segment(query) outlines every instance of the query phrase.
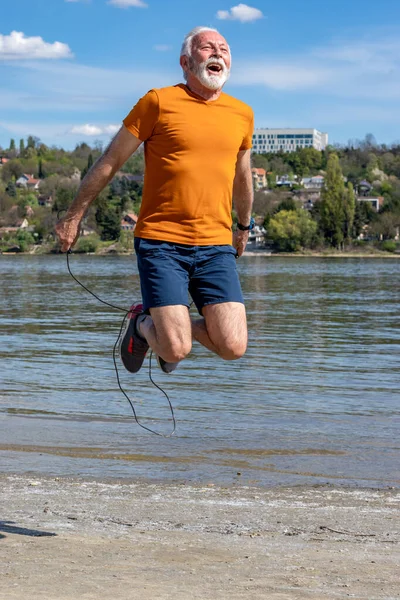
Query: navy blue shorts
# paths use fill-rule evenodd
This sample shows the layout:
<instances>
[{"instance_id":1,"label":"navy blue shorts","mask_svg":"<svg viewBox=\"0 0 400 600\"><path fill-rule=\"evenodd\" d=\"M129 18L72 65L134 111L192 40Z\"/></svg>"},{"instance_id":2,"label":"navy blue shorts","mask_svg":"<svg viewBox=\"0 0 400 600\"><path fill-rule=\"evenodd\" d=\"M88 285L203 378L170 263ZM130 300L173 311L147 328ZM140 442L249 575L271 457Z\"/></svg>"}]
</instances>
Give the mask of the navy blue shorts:
<instances>
[{"instance_id":1,"label":"navy blue shorts","mask_svg":"<svg viewBox=\"0 0 400 600\"><path fill-rule=\"evenodd\" d=\"M243 303L243 297L236 267L236 251L231 245L203 246L191 246L141 238L135 238L135 248L140 278L144 311L148 313L150 308L174 305L190 306L189 293L201 315L205 305L229 302L236 302Z\"/></svg>"}]
</instances>

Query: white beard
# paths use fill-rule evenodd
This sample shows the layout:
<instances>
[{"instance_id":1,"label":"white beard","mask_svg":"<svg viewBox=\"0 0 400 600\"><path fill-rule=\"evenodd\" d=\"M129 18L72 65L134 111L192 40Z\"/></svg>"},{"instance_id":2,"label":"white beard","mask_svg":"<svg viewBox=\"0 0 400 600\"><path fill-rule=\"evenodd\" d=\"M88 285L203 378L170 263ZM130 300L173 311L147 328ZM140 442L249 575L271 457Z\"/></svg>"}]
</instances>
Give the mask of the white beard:
<instances>
[{"instance_id":1,"label":"white beard","mask_svg":"<svg viewBox=\"0 0 400 600\"><path fill-rule=\"evenodd\" d=\"M211 58L201 63L196 63L192 58L190 61L190 69L192 73L199 81L203 86L210 90L217 90L222 88L230 76L230 69L228 69L222 59L215 59ZM222 70L218 73L212 74L207 70L207 66L212 63L216 63L220 65Z\"/></svg>"}]
</instances>

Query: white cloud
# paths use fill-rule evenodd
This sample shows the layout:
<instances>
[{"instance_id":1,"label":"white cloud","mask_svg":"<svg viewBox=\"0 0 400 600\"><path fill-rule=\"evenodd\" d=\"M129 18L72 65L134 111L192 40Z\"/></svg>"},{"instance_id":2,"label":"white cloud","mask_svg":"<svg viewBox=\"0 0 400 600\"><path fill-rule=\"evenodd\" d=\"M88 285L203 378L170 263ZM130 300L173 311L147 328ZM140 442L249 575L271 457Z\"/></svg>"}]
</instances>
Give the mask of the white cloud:
<instances>
[{"instance_id":1,"label":"white cloud","mask_svg":"<svg viewBox=\"0 0 400 600\"><path fill-rule=\"evenodd\" d=\"M76 125L71 128L67 133L74 134L79 134L88 136L113 135L120 129L121 125L113 125L99 126L88 124L83 125Z\"/></svg>"},{"instance_id":2,"label":"white cloud","mask_svg":"<svg viewBox=\"0 0 400 600\"><path fill-rule=\"evenodd\" d=\"M108 138L114 135L120 129L121 125L71 125L73 124L58 121L54 123L50 123L36 120L21 121L21 119L14 121L8 119L5 121L0 121L0 133L3 129L11 137L15 136L26 137L29 135L34 135L38 137L46 143L60 143L70 144L71 140L80 140L82 136L93 137L104 137Z\"/></svg>"},{"instance_id":3,"label":"white cloud","mask_svg":"<svg viewBox=\"0 0 400 600\"><path fill-rule=\"evenodd\" d=\"M12 31L10 35L0 35L0 60L29 59L52 59L69 58L73 56L71 51L68 45L60 42L48 43L38 36L34 37L26 37L23 32Z\"/></svg>"},{"instance_id":4,"label":"white cloud","mask_svg":"<svg viewBox=\"0 0 400 600\"><path fill-rule=\"evenodd\" d=\"M233 7L229 11L223 10L219 10L217 13L217 18L223 20L237 20L241 22L251 22L263 18L263 14L261 10L260 10L242 3L238 5Z\"/></svg>"},{"instance_id":5,"label":"white cloud","mask_svg":"<svg viewBox=\"0 0 400 600\"><path fill-rule=\"evenodd\" d=\"M43 139L51 136L53 138L58 137L62 128L60 128L60 124L52 124L34 121L23 122L19 119L18 121L12 121L8 119L5 121L0 121L0 128L10 133L11 136L18 136L25 137L29 135L33 135ZM66 128L64 125L64 132Z\"/></svg>"},{"instance_id":6,"label":"white cloud","mask_svg":"<svg viewBox=\"0 0 400 600\"><path fill-rule=\"evenodd\" d=\"M135 7L142 8L146 8L149 6L142 0L109 0L108 4L116 6L122 8Z\"/></svg>"},{"instance_id":7,"label":"white cloud","mask_svg":"<svg viewBox=\"0 0 400 600\"><path fill-rule=\"evenodd\" d=\"M153 49L160 52L166 52L171 50L173 48L169 45L164 44L161 44L153 46Z\"/></svg>"},{"instance_id":8,"label":"white cloud","mask_svg":"<svg viewBox=\"0 0 400 600\"><path fill-rule=\"evenodd\" d=\"M29 61L12 61L3 63L0 73L0 110L19 110L22 114L45 111L49 114L61 111L65 113L80 112L87 114L106 109L113 109L122 118L137 100L142 95L152 88L165 87L180 78L180 70L178 64L175 71L159 70L149 68L126 70L120 69L92 67L71 62ZM9 75L25 85L4 87L1 82L6 80Z\"/></svg>"},{"instance_id":9,"label":"white cloud","mask_svg":"<svg viewBox=\"0 0 400 600\"><path fill-rule=\"evenodd\" d=\"M279 91L299 91L307 93L340 97L387 101L400 99L400 42L397 37L389 39L387 35L381 39L376 35L373 42L362 39L349 41L339 40L326 46L282 58L278 56L271 56L245 60L243 58L236 62L231 83L246 86L262 86Z\"/></svg>"},{"instance_id":10,"label":"white cloud","mask_svg":"<svg viewBox=\"0 0 400 600\"><path fill-rule=\"evenodd\" d=\"M314 89L324 83L326 79L329 75L324 68L316 66L312 69L306 66L295 64L276 63L265 60L265 62L260 62L254 61L251 65L239 63L236 66L236 70L232 78L232 83L240 85L262 85L277 90L305 90Z\"/></svg>"}]
</instances>

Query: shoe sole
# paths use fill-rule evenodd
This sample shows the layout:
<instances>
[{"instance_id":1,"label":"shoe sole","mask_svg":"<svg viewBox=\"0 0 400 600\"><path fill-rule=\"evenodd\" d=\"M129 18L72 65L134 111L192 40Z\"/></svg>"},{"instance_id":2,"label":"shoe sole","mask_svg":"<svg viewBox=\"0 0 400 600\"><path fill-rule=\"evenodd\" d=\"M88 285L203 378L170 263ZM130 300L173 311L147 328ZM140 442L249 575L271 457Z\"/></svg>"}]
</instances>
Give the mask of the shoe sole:
<instances>
[{"instance_id":1,"label":"shoe sole","mask_svg":"<svg viewBox=\"0 0 400 600\"><path fill-rule=\"evenodd\" d=\"M179 363L176 363L173 369L169 371L165 370L160 358L159 355L156 355L157 362L160 368L164 373L169 374L170 374L175 371ZM165 363L168 364L170 363Z\"/></svg>"},{"instance_id":2,"label":"shoe sole","mask_svg":"<svg viewBox=\"0 0 400 600\"><path fill-rule=\"evenodd\" d=\"M137 316L135 313L135 316L131 318L127 318L127 323L124 331L121 335L119 347L119 354L122 362L124 366L129 372L133 373L137 373L143 365L144 360L147 353L147 349L142 359L139 359L128 352L129 344L130 339L135 337L135 324Z\"/></svg>"}]
</instances>

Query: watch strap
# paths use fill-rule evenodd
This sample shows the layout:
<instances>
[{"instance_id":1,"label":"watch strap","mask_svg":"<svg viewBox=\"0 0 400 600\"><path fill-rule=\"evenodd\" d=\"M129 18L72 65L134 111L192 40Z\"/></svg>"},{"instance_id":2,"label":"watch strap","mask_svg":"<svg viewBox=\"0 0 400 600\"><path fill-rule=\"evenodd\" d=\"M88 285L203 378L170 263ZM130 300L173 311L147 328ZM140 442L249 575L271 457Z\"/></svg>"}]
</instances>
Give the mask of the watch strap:
<instances>
[{"instance_id":1,"label":"watch strap","mask_svg":"<svg viewBox=\"0 0 400 600\"><path fill-rule=\"evenodd\" d=\"M237 224L237 228L242 231L251 231L255 226L255 222L253 217L251 217L250 222L251 223L247 226L245 226L238 222Z\"/></svg>"}]
</instances>

